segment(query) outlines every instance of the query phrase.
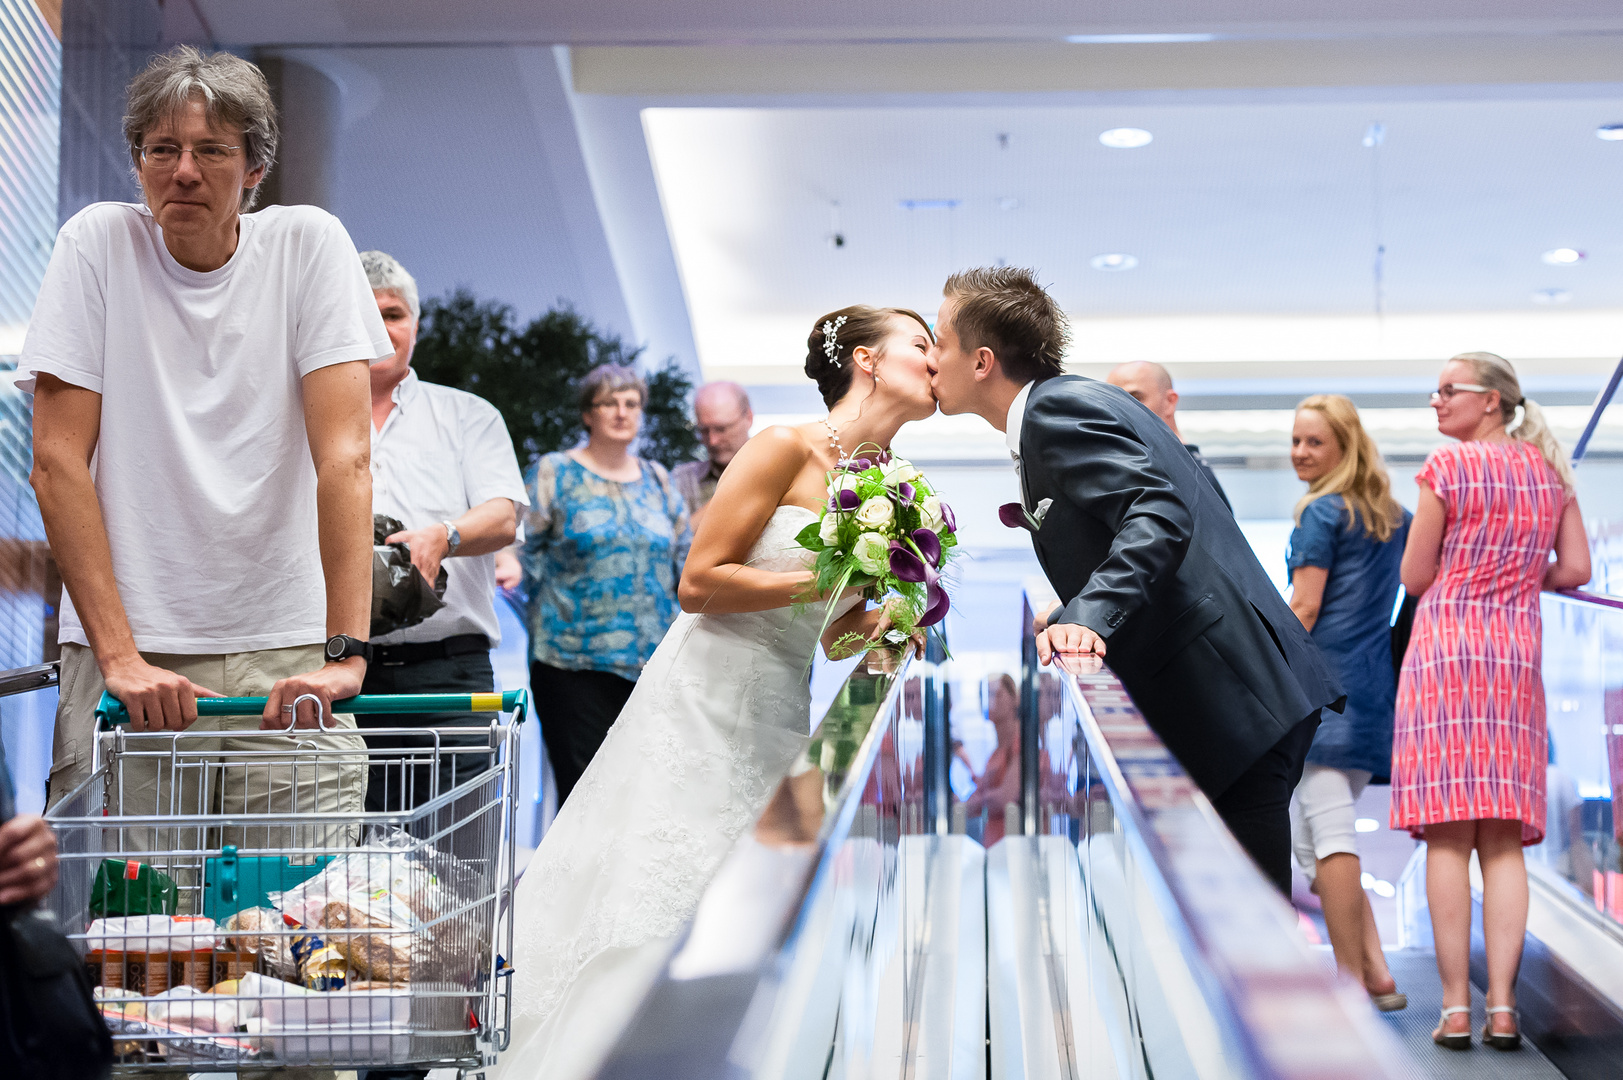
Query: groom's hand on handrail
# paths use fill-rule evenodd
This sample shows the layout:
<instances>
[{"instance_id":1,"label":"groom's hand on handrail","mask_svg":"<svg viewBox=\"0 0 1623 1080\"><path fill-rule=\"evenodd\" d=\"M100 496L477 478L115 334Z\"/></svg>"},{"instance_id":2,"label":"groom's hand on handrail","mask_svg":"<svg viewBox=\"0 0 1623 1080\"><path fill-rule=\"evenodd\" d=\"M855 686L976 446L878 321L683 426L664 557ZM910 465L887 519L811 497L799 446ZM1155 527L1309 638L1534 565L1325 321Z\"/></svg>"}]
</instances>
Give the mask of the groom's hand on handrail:
<instances>
[{"instance_id":1,"label":"groom's hand on handrail","mask_svg":"<svg viewBox=\"0 0 1623 1080\"><path fill-rule=\"evenodd\" d=\"M1036 644L1040 662L1045 665L1050 664L1056 653L1085 653L1104 656L1106 652L1106 643L1095 632L1084 626L1074 624L1060 623L1048 627L1036 635Z\"/></svg>"}]
</instances>

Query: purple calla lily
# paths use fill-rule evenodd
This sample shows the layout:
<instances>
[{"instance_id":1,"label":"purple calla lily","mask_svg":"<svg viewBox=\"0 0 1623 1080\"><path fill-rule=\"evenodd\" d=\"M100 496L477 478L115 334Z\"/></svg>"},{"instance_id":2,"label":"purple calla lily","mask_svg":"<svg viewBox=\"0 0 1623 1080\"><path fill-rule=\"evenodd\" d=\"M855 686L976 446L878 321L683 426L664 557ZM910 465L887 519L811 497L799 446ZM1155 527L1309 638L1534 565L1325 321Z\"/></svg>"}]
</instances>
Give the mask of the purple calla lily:
<instances>
[{"instance_id":1,"label":"purple calla lily","mask_svg":"<svg viewBox=\"0 0 1623 1080\"><path fill-rule=\"evenodd\" d=\"M867 457L862 457L854 460L852 463L854 470L859 472L867 470L872 467L872 463Z\"/></svg>"},{"instance_id":2,"label":"purple calla lily","mask_svg":"<svg viewBox=\"0 0 1623 1080\"><path fill-rule=\"evenodd\" d=\"M940 567L942 550L939 537L931 530L922 528L912 532L912 539L918 550L923 557L932 567Z\"/></svg>"},{"instance_id":3,"label":"purple calla lily","mask_svg":"<svg viewBox=\"0 0 1623 1080\"><path fill-rule=\"evenodd\" d=\"M941 588L939 584L932 582L928 587L928 604L924 613L917 622L918 626L923 627L933 625L941 621L947 613L950 607L950 599L945 590Z\"/></svg>"},{"instance_id":4,"label":"purple calla lily","mask_svg":"<svg viewBox=\"0 0 1623 1080\"><path fill-rule=\"evenodd\" d=\"M1001 504L998 510L998 516L1001 523L1008 527L1030 529L1026 512L1022 504L1015 502Z\"/></svg>"},{"instance_id":5,"label":"purple calla lily","mask_svg":"<svg viewBox=\"0 0 1623 1080\"><path fill-rule=\"evenodd\" d=\"M836 492L831 498L835 509L842 512L850 512L856 510L861 505L861 499L858 493L854 490L847 489Z\"/></svg>"},{"instance_id":6,"label":"purple calla lily","mask_svg":"<svg viewBox=\"0 0 1623 1080\"><path fill-rule=\"evenodd\" d=\"M891 543L889 561L890 570L899 580L914 583L922 583L927 581L930 571L915 554L899 543Z\"/></svg>"},{"instance_id":7,"label":"purple calla lily","mask_svg":"<svg viewBox=\"0 0 1623 1080\"><path fill-rule=\"evenodd\" d=\"M943 501L940 504L941 513L947 532L954 534L956 533L956 528L955 517L950 505Z\"/></svg>"},{"instance_id":8,"label":"purple calla lily","mask_svg":"<svg viewBox=\"0 0 1623 1080\"><path fill-rule=\"evenodd\" d=\"M901 505L904 506L910 505L913 501L916 493L913 485L904 481L898 485L896 492Z\"/></svg>"}]
</instances>

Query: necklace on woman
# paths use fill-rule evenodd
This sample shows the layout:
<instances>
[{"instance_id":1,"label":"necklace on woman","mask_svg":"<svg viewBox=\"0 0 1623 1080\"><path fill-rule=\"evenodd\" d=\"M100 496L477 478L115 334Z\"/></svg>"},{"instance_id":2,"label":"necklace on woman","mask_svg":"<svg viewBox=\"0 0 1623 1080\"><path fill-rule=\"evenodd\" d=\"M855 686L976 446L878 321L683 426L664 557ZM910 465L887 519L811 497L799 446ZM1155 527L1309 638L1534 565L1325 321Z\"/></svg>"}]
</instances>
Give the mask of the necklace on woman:
<instances>
[{"instance_id":1,"label":"necklace on woman","mask_svg":"<svg viewBox=\"0 0 1623 1080\"><path fill-rule=\"evenodd\" d=\"M831 447L836 453L836 460L841 462L849 459L839 440L837 428L826 418L820 420L828 430Z\"/></svg>"}]
</instances>

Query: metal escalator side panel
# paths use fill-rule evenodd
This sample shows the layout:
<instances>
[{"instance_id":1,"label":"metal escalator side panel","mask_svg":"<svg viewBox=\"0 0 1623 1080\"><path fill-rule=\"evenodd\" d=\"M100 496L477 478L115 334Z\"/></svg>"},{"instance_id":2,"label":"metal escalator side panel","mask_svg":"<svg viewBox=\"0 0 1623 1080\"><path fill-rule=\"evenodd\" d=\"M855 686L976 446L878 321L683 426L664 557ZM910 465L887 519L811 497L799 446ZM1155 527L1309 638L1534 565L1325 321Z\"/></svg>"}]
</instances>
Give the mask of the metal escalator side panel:
<instances>
[{"instance_id":1,"label":"metal escalator side panel","mask_svg":"<svg viewBox=\"0 0 1623 1080\"><path fill-rule=\"evenodd\" d=\"M962 835L904 838L904 843L918 841L931 852L924 904L920 980L916 1011L907 1020L916 1030L911 1056L904 1064L903 1077L936 1080L985 1080L986 982L985 859L981 845Z\"/></svg>"},{"instance_id":2,"label":"metal escalator side panel","mask_svg":"<svg viewBox=\"0 0 1623 1080\"><path fill-rule=\"evenodd\" d=\"M997 843L986 855L986 903L988 942L988 996L991 1049L991 1080L1070 1080L1069 1073L1061 1071L1061 1049L1056 1040L1048 983L1042 951L1038 909L1037 854L1035 837L1010 836Z\"/></svg>"}]
</instances>

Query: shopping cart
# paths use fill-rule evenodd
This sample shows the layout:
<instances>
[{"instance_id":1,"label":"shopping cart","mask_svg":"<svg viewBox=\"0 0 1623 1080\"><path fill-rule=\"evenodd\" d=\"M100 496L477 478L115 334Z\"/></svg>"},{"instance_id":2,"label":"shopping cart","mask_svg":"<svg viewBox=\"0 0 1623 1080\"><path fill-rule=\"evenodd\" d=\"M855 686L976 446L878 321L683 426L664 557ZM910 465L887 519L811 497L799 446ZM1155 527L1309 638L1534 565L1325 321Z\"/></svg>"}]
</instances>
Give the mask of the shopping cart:
<instances>
[{"instance_id":1,"label":"shopping cart","mask_svg":"<svg viewBox=\"0 0 1623 1080\"><path fill-rule=\"evenodd\" d=\"M365 728L365 735L414 744L370 751L357 733L321 717L318 729L132 733L122 704L103 696L93 776L47 811L59 841L60 881L48 903L85 958L102 1012L113 1031L120 1071L214 1071L313 1066L328 1068L452 1068L476 1077L507 1044L511 1006L512 894L519 726L528 706L524 690L499 694L362 696L335 703L335 712L375 714L498 713L487 727ZM383 774L414 808L366 813L363 801L369 767ZM202 717L258 715L264 698L207 698L196 701Z\"/></svg>"}]
</instances>

